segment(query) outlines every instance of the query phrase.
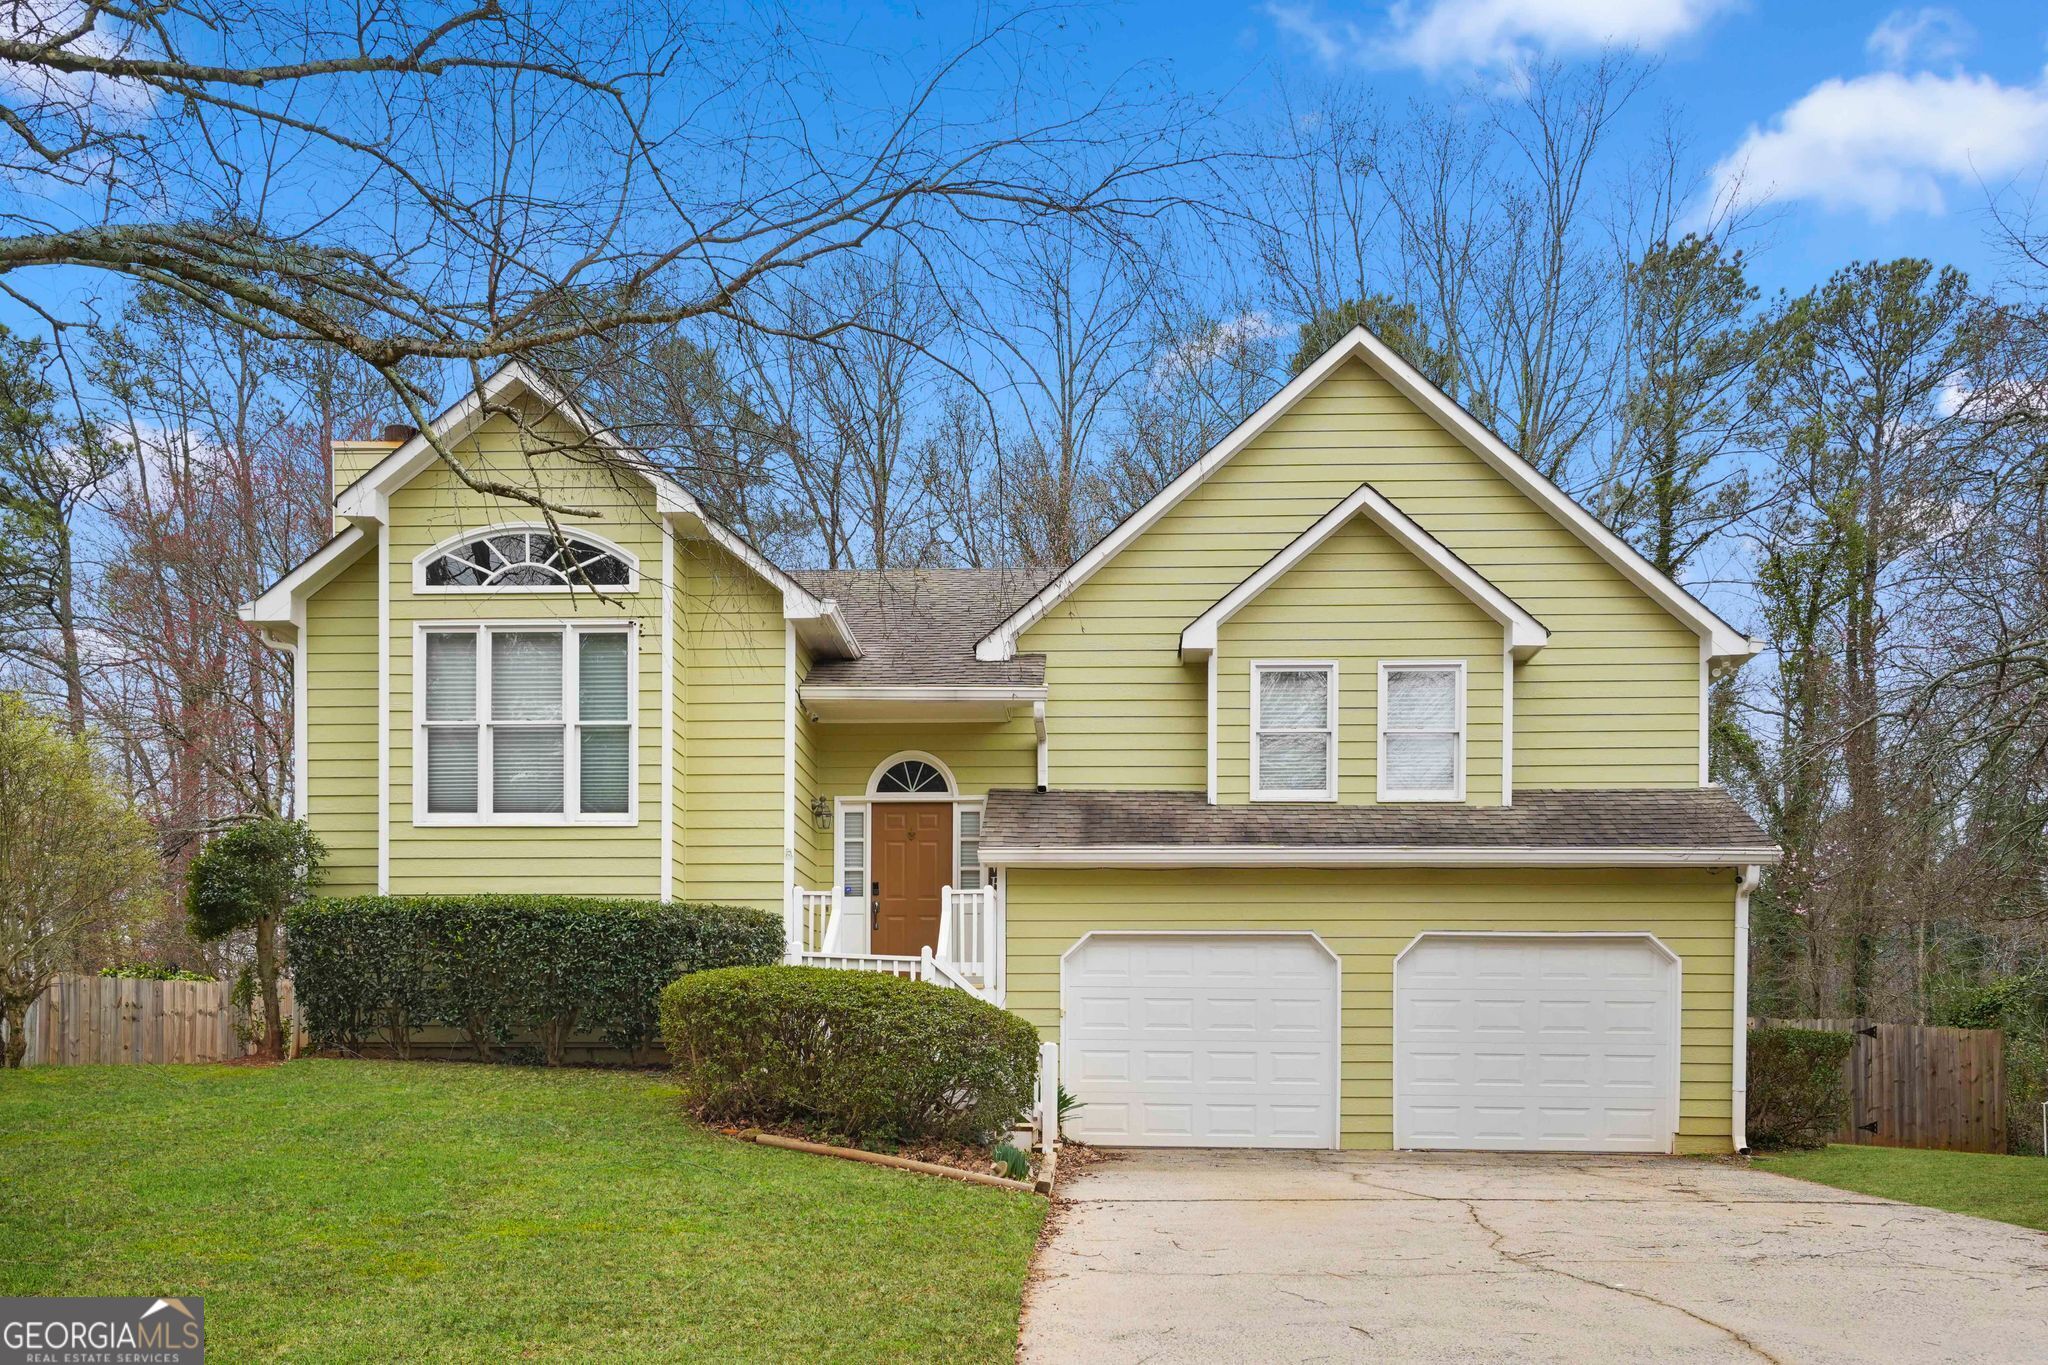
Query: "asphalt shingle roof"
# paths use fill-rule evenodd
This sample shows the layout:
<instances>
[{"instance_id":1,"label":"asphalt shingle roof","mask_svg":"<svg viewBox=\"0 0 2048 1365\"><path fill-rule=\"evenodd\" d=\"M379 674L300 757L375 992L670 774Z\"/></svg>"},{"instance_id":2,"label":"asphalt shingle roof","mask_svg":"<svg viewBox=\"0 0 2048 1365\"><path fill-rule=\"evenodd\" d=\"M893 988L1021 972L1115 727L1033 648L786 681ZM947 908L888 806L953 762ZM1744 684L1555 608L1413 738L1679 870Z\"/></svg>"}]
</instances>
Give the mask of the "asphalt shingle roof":
<instances>
[{"instance_id":1,"label":"asphalt shingle roof","mask_svg":"<svg viewBox=\"0 0 2048 1365\"><path fill-rule=\"evenodd\" d=\"M967 684L1036 686L1044 682L1044 656L1023 654L1009 661L978 661L974 656L976 641L1020 606L1041 584L1041 575L1027 569L908 569L883 571L800 571L791 575L814 595L835 599L864 651L863 658L819 660L805 680L807 685L850 686L958 685Z\"/></svg>"},{"instance_id":2,"label":"asphalt shingle roof","mask_svg":"<svg viewBox=\"0 0 2048 1365\"><path fill-rule=\"evenodd\" d=\"M1516 790L1510 807L1479 807L1447 804L1362 806L1304 805L1209 805L1202 792L1141 790L1074 791L993 790L988 795L981 835L984 851L1131 847L1521 849L1703 849L1754 852L1750 861L1774 861L1776 852L1766 834L1726 791L1718 787L1656 789Z\"/></svg>"}]
</instances>

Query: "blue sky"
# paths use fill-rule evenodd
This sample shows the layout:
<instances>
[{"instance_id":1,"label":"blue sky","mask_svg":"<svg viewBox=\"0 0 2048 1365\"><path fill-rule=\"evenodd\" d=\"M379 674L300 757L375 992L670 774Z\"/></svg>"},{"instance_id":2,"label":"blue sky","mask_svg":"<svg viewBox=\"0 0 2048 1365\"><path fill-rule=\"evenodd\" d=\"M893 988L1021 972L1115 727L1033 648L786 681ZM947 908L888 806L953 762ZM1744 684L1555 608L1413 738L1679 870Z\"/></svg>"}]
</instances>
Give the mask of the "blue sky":
<instances>
[{"instance_id":1,"label":"blue sky","mask_svg":"<svg viewBox=\"0 0 2048 1365\"><path fill-rule=\"evenodd\" d=\"M1679 108L1704 166L1745 164L1751 186L1773 190L1753 279L1766 289L1803 289L1851 259L1916 254L1959 265L1990 283L2000 269L1986 238L1985 187L2039 184L2048 148L2048 7L2024 2L1949 6L1735 3L1724 0L1412 0L1394 5L1347 0L1135 0L1074 13L1074 70L1046 74L1061 83L1102 83L1143 64L1154 64L1185 92L1228 92L1237 111L1255 116L1279 81L1309 85L1333 75L1368 82L1385 100L1450 99L1531 56L1584 58L1608 36L1656 58L1659 68L1631 111L1636 129L1646 131L1667 105ZM957 39L944 6L834 6L808 10L852 39L905 58ZM839 78L858 83L858 48L845 51Z\"/></svg>"}]
</instances>

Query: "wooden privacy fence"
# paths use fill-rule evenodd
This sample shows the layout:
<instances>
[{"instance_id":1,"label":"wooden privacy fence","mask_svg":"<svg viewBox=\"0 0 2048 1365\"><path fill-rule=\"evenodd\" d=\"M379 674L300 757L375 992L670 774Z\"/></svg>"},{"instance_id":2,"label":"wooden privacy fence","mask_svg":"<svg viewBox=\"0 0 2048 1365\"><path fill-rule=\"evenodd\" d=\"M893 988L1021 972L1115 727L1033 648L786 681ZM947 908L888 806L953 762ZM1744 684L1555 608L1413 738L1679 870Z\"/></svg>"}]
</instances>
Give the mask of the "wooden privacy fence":
<instances>
[{"instance_id":1,"label":"wooden privacy fence","mask_svg":"<svg viewBox=\"0 0 2048 1365\"><path fill-rule=\"evenodd\" d=\"M241 1058L255 1049L237 1039L230 983L211 981L165 981L60 974L26 1013L26 1065L220 1062ZM280 981L282 1012L295 1021L296 1010L291 981Z\"/></svg>"},{"instance_id":2,"label":"wooden privacy fence","mask_svg":"<svg viewBox=\"0 0 2048 1365\"><path fill-rule=\"evenodd\" d=\"M1760 1025L1850 1032L1855 1042L1844 1064L1851 1094L1847 1128L1831 1140L1839 1143L2003 1153L2007 1150L2003 1037L1999 1030L1951 1028L1842 1019L1794 1020L1755 1020Z\"/></svg>"}]
</instances>

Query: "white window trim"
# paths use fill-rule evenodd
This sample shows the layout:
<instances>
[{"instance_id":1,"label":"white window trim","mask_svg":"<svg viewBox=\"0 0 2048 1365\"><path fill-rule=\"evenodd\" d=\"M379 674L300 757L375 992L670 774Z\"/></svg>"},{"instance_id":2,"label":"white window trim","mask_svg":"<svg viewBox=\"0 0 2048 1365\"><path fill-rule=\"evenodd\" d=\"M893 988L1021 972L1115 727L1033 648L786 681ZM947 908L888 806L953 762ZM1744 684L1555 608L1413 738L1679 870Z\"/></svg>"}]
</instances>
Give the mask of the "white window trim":
<instances>
[{"instance_id":1,"label":"white window trim","mask_svg":"<svg viewBox=\"0 0 2048 1365\"><path fill-rule=\"evenodd\" d=\"M434 560L470 542L490 535L532 532L556 535L557 529L540 522L507 522L480 528L467 529L445 539L413 558L413 593L421 595L568 595L577 593L606 596L637 593L642 586L638 558L603 535L578 527L566 526L558 529L561 536L586 542L622 560L628 572L625 585L597 586L574 584L473 586L459 585L429 585L426 581L427 566Z\"/></svg>"},{"instance_id":2,"label":"white window trim","mask_svg":"<svg viewBox=\"0 0 2048 1365\"><path fill-rule=\"evenodd\" d=\"M1309 803L1336 801L1338 794L1339 664L1333 660L1257 660L1250 663L1248 708L1250 769L1248 780L1251 800L1257 802ZM1328 674L1326 722L1323 732L1328 739L1328 759L1325 786L1319 791L1267 791L1261 784L1260 748L1261 744L1260 686L1262 673L1273 671L1310 671L1322 671Z\"/></svg>"},{"instance_id":3,"label":"white window trim","mask_svg":"<svg viewBox=\"0 0 2048 1365\"><path fill-rule=\"evenodd\" d=\"M416 624L413 638L412 823L415 827L460 828L535 826L588 826L633 827L639 823L639 749L641 737L638 689L640 634L636 621L580 623L506 620L423 622ZM496 813L489 809L492 792L492 748L489 636L493 633L557 633L564 636L563 667L564 712L563 811L559 813ZM427 635L472 633L477 636L477 710L475 723L478 733L478 811L438 813L428 811L427 721L425 717L426 639ZM580 720L578 716L579 660L574 642L584 634L624 634L628 637L627 686L627 810L623 813L580 813Z\"/></svg>"},{"instance_id":4,"label":"white window trim","mask_svg":"<svg viewBox=\"0 0 2048 1365\"><path fill-rule=\"evenodd\" d=\"M1377 707L1375 717L1376 743L1376 799L1383 803L1463 802L1466 798L1468 721L1467 706L1467 665L1463 659L1383 659L1378 664ZM1453 786L1446 791L1399 791L1389 787L1387 758L1388 674L1390 670L1425 670L1454 671L1456 678L1456 737Z\"/></svg>"}]
</instances>

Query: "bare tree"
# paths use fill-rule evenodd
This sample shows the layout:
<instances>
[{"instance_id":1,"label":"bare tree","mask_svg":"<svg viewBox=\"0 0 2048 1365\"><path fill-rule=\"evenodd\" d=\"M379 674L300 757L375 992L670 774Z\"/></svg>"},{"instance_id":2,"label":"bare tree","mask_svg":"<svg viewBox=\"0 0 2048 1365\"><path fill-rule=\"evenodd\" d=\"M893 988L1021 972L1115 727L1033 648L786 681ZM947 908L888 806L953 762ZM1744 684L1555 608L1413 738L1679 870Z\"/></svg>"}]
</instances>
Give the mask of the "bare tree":
<instances>
[{"instance_id":1,"label":"bare tree","mask_svg":"<svg viewBox=\"0 0 2048 1365\"><path fill-rule=\"evenodd\" d=\"M1099 513L1085 502L1093 463L1099 458L1098 433L1128 381L1144 362L1141 328L1159 272L1155 262L1134 241L1068 230L1035 235L1014 259L996 268L1005 286L994 301L976 298L970 322L974 335L1006 375L1005 394L1016 410L1015 437L1002 455L1003 475L1012 513L1010 538L1026 562L1064 566L1091 544L1099 528Z\"/></svg>"},{"instance_id":2,"label":"bare tree","mask_svg":"<svg viewBox=\"0 0 2048 1365\"><path fill-rule=\"evenodd\" d=\"M836 257L912 247L924 258L972 262L982 247L1043 225L1159 212L1188 193L1156 173L1197 163L1183 109L1145 110L1117 89L1081 101L1033 90L1035 117L1018 117L1017 89L1062 34L1059 14L1031 9L993 16L924 72L883 60L885 97L865 109L816 73L801 33L779 9L714 12L665 1L510 0L452 12L308 0L170 0L144 8L86 0L16 8L0 41L12 91L0 118L0 161L9 185L0 249L0 288L62 323L34 282L38 272L81 269L155 287L265 341L336 348L375 370L422 428L436 405L439 374L409 371L408 362L456 361L474 382L484 367L616 328L716 320L756 328L755 296L766 284ZM565 314L550 305L566 288L609 300L611 307ZM532 491L458 470L477 487L527 502ZM848 324L828 311L814 334L832 335Z\"/></svg>"}]
</instances>

